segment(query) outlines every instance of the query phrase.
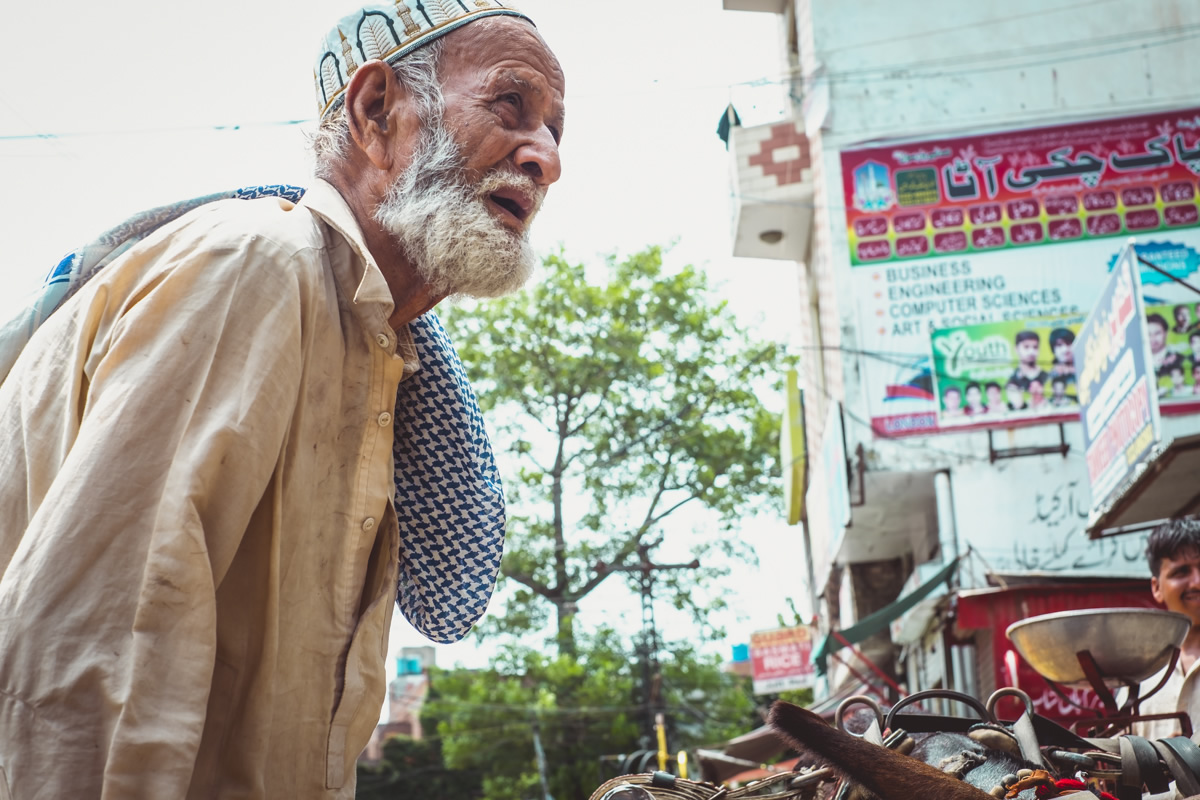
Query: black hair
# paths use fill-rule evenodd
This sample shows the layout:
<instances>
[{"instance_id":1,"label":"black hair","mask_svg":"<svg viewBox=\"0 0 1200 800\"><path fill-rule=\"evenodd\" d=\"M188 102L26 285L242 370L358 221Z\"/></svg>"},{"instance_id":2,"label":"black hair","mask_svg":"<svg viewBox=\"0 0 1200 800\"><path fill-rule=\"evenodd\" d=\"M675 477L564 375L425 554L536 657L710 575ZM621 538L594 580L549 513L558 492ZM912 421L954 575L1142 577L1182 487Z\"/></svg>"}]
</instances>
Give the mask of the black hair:
<instances>
[{"instance_id":1,"label":"black hair","mask_svg":"<svg viewBox=\"0 0 1200 800\"><path fill-rule=\"evenodd\" d=\"M1146 320L1147 324L1156 323L1162 327L1164 331L1170 329L1164 317L1160 314L1156 313L1152 313L1147 316Z\"/></svg>"},{"instance_id":2,"label":"black hair","mask_svg":"<svg viewBox=\"0 0 1200 800\"><path fill-rule=\"evenodd\" d=\"M1152 576L1158 579L1163 559L1173 558L1184 552L1200 553L1200 520L1192 516L1171 520L1155 528L1148 538L1146 553Z\"/></svg>"},{"instance_id":3,"label":"black hair","mask_svg":"<svg viewBox=\"0 0 1200 800\"><path fill-rule=\"evenodd\" d=\"M1051 385L1058 384L1063 385L1065 388L1067 381L1063 376L1059 375L1060 376L1054 376L1051 381Z\"/></svg>"},{"instance_id":4,"label":"black hair","mask_svg":"<svg viewBox=\"0 0 1200 800\"><path fill-rule=\"evenodd\" d=\"M1015 337L1015 344L1019 344L1024 341L1031 340L1040 343L1040 337L1037 332L1028 330L1022 330L1017 333Z\"/></svg>"},{"instance_id":5,"label":"black hair","mask_svg":"<svg viewBox=\"0 0 1200 800\"><path fill-rule=\"evenodd\" d=\"M980 391L981 388L979 383L975 381L971 381L965 386L965 391L969 391L973 388Z\"/></svg>"},{"instance_id":6,"label":"black hair","mask_svg":"<svg viewBox=\"0 0 1200 800\"><path fill-rule=\"evenodd\" d=\"M952 392L961 395L962 393L960 389L956 386L951 385L944 390L943 396L950 394Z\"/></svg>"},{"instance_id":7,"label":"black hair","mask_svg":"<svg viewBox=\"0 0 1200 800\"><path fill-rule=\"evenodd\" d=\"M1001 390L1001 386L997 382L993 381L989 381L985 386L985 391L990 389L994 387L998 390Z\"/></svg>"},{"instance_id":8,"label":"black hair","mask_svg":"<svg viewBox=\"0 0 1200 800\"><path fill-rule=\"evenodd\" d=\"M1049 344L1052 349L1056 347L1059 341L1064 341L1068 344L1073 344L1075 338L1075 334L1067 328L1056 328L1051 333L1049 337Z\"/></svg>"}]
</instances>

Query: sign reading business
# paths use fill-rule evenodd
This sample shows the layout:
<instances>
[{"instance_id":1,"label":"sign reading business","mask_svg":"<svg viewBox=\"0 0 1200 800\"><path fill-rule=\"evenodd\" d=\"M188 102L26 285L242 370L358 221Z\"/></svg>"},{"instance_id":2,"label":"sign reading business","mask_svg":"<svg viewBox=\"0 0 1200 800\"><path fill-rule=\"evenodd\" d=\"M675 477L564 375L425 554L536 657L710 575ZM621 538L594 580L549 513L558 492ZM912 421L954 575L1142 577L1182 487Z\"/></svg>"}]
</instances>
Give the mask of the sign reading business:
<instances>
[{"instance_id":1,"label":"sign reading business","mask_svg":"<svg viewBox=\"0 0 1200 800\"><path fill-rule=\"evenodd\" d=\"M1155 359L1166 359L1158 382L1166 414L1200 411L1194 364L1163 353L1193 354L1200 342L1190 339L1200 311L1186 289L1172 278L1200 282L1200 108L975 135L868 143L840 151L846 213L845 234L871 424L876 433L887 437L935 433L966 422L947 410L934 382L939 377L928 346L934 330L1021 323L1038 317L1086 316L1125 237L1136 233L1143 256L1166 269L1170 276L1142 270L1147 305L1158 306L1169 330ZM1029 405L1037 399L1022 386ZM1042 356L1050 355L1043 336Z\"/></svg>"},{"instance_id":2,"label":"sign reading business","mask_svg":"<svg viewBox=\"0 0 1200 800\"><path fill-rule=\"evenodd\" d=\"M1086 457L1093 509L1102 509L1161 439L1156 371L1151 349L1141 288L1136 250L1131 243L1122 251L1100 298L1080 330L1073 347L1075 361L1078 366L1077 387L1081 411Z\"/></svg>"},{"instance_id":3,"label":"sign reading business","mask_svg":"<svg viewBox=\"0 0 1200 800\"><path fill-rule=\"evenodd\" d=\"M772 694L784 691L813 687L815 674L811 658L813 643L811 630L806 625L751 633L750 650L753 673L753 690L755 694Z\"/></svg>"}]
</instances>

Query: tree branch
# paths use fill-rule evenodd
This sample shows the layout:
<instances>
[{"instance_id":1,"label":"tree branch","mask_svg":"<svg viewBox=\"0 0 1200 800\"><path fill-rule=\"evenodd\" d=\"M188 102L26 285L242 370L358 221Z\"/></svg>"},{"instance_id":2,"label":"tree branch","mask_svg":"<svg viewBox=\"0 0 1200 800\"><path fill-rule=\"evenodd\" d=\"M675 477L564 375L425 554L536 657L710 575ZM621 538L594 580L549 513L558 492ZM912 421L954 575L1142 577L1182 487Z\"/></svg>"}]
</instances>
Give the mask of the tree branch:
<instances>
[{"instance_id":1,"label":"tree branch","mask_svg":"<svg viewBox=\"0 0 1200 800\"><path fill-rule=\"evenodd\" d=\"M530 589L543 598L550 599L554 598L553 590L545 584L539 581L531 575L515 572L509 569L502 563L501 570L506 577L519 583Z\"/></svg>"}]
</instances>

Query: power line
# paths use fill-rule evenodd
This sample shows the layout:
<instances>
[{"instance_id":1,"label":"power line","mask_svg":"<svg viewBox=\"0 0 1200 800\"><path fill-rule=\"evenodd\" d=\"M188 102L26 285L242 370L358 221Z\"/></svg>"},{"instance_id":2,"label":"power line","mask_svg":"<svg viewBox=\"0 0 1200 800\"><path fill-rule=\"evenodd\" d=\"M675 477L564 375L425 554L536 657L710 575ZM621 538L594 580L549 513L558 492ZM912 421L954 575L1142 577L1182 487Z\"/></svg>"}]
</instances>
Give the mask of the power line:
<instances>
[{"instance_id":1,"label":"power line","mask_svg":"<svg viewBox=\"0 0 1200 800\"><path fill-rule=\"evenodd\" d=\"M962 72L971 72L979 69L969 65L984 65L990 61L999 61L1033 55L1043 57L1047 49L1045 44L1004 50L985 51L967 55L948 56L826 72L825 76L830 79L845 80L870 74L901 72L947 64L958 66L968 65ZM1075 50L1149 40L1160 37L1175 37L1200 31L1200 23L1164 29L1157 28L1055 44L1056 55ZM1162 42L1142 41L1139 46L1155 47L1175 43L1175 39L1169 38ZM1066 60L1073 58L1089 58L1102 54L1089 52L1062 57ZM988 67L1020 68L1020 65L994 65ZM818 72L805 77L814 79L822 77Z\"/></svg>"},{"instance_id":2,"label":"power line","mask_svg":"<svg viewBox=\"0 0 1200 800\"><path fill-rule=\"evenodd\" d=\"M1082 42L1058 44L1056 56L1040 58L1034 61L1005 64L986 64L994 60L1019 57L1027 52L1041 54L1045 47L988 52L971 56L946 57L812 75L806 77L833 83L854 83L901 80L908 81L944 78L1004 70L1014 70L1104 57L1134 51L1168 46L1200 37L1200 24L1163 30L1156 29L1096 38ZM168 127L150 127L120 130L40 132L29 134L0 134L0 142L9 142L193 132L232 132L261 128L295 126L316 123L312 118L284 120ZM768 77L726 84L703 84L688 86L655 86L650 91L658 92L678 92L792 85L796 77L791 73L778 77ZM1164 40L1062 56L1061 51L1095 46L1099 43L1118 43L1148 38L1155 36L1170 36ZM911 72L948 63L958 65L956 69L917 74ZM611 96L601 93L580 96L585 98ZM974 62L980 62L979 66L964 66ZM619 94L626 97L630 92L623 90Z\"/></svg>"}]
</instances>

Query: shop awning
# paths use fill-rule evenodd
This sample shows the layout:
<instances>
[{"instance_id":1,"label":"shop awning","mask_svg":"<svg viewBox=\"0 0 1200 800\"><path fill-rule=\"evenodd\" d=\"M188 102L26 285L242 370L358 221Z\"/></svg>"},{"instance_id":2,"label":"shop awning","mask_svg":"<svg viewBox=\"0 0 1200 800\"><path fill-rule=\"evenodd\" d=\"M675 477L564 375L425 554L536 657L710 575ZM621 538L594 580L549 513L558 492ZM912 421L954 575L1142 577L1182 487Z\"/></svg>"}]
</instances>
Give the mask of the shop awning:
<instances>
[{"instance_id":1,"label":"shop awning","mask_svg":"<svg viewBox=\"0 0 1200 800\"><path fill-rule=\"evenodd\" d=\"M856 644L888 628L889 624L911 609L933 592L936 588L950 579L958 563L958 558L949 563L928 580L908 594L862 619L854 625L836 632L843 639L850 644ZM832 633L822 639L811 655L818 674L825 674L827 666L827 657L844 646Z\"/></svg>"},{"instance_id":2,"label":"shop awning","mask_svg":"<svg viewBox=\"0 0 1200 800\"><path fill-rule=\"evenodd\" d=\"M1200 510L1200 481L1196 480L1200 472L1200 433L1175 438L1163 443L1147 460L1142 471L1089 522L1088 535L1093 539L1145 530L1169 519L1185 516Z\"/></svg>"}]
</instances>

